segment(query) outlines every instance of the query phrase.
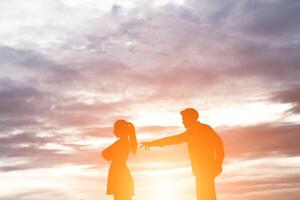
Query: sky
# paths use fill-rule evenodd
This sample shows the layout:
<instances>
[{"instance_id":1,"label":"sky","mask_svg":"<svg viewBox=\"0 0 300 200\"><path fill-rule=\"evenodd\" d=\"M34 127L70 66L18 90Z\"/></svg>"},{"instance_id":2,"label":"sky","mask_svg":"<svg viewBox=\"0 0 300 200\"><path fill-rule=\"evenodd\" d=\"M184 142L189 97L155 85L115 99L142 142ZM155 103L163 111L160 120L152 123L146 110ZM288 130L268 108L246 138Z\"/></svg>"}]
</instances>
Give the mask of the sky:
<instances>
[{"instance_id":1,"label":"sky","mask_svg":"<svg viewBox=\"0 0 300 200\"><path fill-rule=\"evenodd\" d=\"M8 1L0 0L0 175L0 200L112 200L111 196L106 195L106 182L109 163L101 157L101 151L116 140L112 127L115 120L124 119L132 122L136 127L138 142L147 141L185 131L181 122L180 111L187 107L195 107L199 112L201 122L211 125L223 139L225 147L225 156L223 173L216 180L218 200L296 200L300 199L300 57L300 1L294 0L150 0L129 0L115 1L93 0L12 0ZM136 155L130 155L128 163L135 181L135 200L195 200L194 180L185 144L163 148L153 148L149 153L139 149Z\"/></svg>"}]
</instances>

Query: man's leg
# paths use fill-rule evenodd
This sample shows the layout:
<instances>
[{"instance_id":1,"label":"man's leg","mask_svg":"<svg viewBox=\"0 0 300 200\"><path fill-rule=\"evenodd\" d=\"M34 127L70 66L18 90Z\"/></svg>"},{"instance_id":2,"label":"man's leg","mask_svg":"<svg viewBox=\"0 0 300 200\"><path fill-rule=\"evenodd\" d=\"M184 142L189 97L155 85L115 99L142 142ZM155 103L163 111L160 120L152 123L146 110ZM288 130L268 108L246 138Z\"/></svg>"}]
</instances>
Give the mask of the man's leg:
<instances>
[{"instance_id":1,"label":"man's leg","mask_svg":"<svg viewBox=\"0 0 300 200\"><path fill-rule=\"evenodd\" d=\"M215 187L214 178L213 178L209 176L196 176L196 184L197 200L216 200Z\"/></svg>"}]
</instances>

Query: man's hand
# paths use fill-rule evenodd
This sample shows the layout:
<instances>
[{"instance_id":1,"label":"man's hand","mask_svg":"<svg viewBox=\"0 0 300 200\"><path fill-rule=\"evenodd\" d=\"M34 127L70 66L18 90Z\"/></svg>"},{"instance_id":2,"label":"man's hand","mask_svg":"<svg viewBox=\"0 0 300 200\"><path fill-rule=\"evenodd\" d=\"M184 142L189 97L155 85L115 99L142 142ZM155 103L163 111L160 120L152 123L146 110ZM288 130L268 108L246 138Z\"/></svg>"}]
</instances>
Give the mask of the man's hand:
<instances>
[{"instance_id":1,"label":"man's hand","mask_svg":"<svg viewBox=\"0 0 300 200\"><path fill-rule=\"evenodd\" d=\"M153 142L141 142L141 148L144 148L145 151L150 151L150 147L153 146Z\"/></svg>"}]
</instances>

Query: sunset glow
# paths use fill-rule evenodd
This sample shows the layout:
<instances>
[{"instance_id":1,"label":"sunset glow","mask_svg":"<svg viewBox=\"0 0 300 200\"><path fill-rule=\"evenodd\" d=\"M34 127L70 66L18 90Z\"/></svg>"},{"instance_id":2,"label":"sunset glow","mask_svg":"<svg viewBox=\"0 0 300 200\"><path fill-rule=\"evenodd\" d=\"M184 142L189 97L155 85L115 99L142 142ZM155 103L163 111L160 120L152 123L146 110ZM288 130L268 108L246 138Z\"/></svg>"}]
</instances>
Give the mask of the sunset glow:
<instances>
[{"instance_id":1,"label":"sunset glow","mask_svg":"<svg viewBox=\"0 0 300 200\"><path fill-rule=\"evenodd\" d=\"M199 121L212 126L224 141L225 155L222 174L216 178L217 200L300 200L300 194L300 78L300 1L284 0L232 0L228 1L216 0L88 0L84 1L76 0L22 0L0 1L0 189L0 200L112 200L113 196L106 195L107 180L110 162L102 158L101 152L117 140L112 127L117 119L124 119L135 124L138 147L137 154L130 154L127 163L134 180L135 200L195 200L195 182L186 143L162 148L155 147L145 152L140 143L179 133L185 130L180 113L184 108L191 107L199 111Z\"/></svg>"}]
</instances>

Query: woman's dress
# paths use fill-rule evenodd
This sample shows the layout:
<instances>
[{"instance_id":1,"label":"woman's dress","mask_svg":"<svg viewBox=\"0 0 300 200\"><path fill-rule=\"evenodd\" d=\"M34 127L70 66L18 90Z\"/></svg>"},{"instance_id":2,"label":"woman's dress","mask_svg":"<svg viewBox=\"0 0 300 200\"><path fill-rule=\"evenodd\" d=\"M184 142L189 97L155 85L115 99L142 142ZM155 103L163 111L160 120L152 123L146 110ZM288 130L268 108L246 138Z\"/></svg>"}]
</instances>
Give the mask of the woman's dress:
<instances>
[{"instance_id":1,"label":"woman's dress","mask_svg":"<svg viewBox=\"0 0 300 200\"><path fill-rule=\"evenodd\" d=\"M126 163L129 153L129 141L125 139L120 139L117 141L105 150L104 151L105 156L110 160L111 160L111 164L109 170L107 184L107 194L123 196L130 196L134 195L134 186L133 179L127 166Z\"/></svg>"}]
</instances>

